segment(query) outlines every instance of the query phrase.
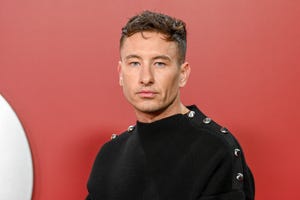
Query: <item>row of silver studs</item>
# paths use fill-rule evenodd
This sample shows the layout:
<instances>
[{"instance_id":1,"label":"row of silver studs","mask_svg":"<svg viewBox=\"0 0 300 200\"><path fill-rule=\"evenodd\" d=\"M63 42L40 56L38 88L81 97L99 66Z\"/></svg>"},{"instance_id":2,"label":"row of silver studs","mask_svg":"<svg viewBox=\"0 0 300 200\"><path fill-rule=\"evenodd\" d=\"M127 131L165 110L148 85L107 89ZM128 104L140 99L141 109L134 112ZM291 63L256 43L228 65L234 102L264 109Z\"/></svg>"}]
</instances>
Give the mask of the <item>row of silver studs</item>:
<instances>
[{"instance_id":1,"label":"row of silver studs","mask_svg":"<svg viewBox=\"0 0 300 200\"><path fill-rule=\"evenodd\" d=\"M132 132L134 130L135 126L134 125L130 125L127 130L128 132ZM116 134L112 134L111 137L111 139L113 139L117 138L118 135Z\"/></svg>"},{"instance_id":2,"label":"row of silver studs","mask_svg":"<svg viewBox=\"0 0 300 200\"><path fill-rule=\"evenodd\" d=\"M239 181L243 181L244 177L245 176L241 173L237 173L236 178ZM234 150L234 155L237 157L239 157L241 153L241 150L237 148L235 149ZM210 122L212 121L211 118L207 117L203 119L203 123L206 124L212 123ZM224 134L228 134L229 132L227 128L223 127L220 130L220 132Z\"/></svg>"}]
</instances>

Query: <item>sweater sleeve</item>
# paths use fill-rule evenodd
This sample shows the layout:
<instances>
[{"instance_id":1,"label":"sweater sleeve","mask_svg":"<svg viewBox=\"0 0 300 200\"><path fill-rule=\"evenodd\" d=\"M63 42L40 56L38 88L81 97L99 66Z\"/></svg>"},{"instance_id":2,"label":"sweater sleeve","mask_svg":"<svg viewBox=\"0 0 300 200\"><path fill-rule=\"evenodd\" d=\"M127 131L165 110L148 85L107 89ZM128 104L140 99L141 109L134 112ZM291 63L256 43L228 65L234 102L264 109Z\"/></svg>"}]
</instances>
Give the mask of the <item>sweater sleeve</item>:
<instances>
[{"instance_id":1,"label":"sweater sleeve","mask_svg":"<svg viewBox=\"0 0 300 200\"><path fill-rule=\"evenodd\" d=\"M220 159L209 179L207 183L205 188L197 199L198 200L254 200L254 182L252 174L245 161L243 155L240 155L240 158L237 158L228 152L222 155L222 159ZM240 167L236 168L237 162Z\"/></svg>"}]
</instances>

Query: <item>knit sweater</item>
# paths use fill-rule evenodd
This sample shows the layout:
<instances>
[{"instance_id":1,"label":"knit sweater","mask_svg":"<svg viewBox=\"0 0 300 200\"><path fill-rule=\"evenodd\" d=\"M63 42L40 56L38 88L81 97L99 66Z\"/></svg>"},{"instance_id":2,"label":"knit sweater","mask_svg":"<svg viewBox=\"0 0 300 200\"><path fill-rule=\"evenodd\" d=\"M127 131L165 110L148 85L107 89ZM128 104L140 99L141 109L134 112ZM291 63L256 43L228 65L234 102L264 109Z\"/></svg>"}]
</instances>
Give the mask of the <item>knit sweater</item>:
<instances>
[{"instance_id":1,"label":"knit sweater","mask_svg":"<svg viewBox=\"0 0 300 200\"><path fill-rule=\"evenodd\" d=\"M105 144L101 149L96 158L88 183L88 189L89 193L86 199L91 200L211 200L254 200L254 182L252 174L245 161L245 158L241 148L234 136L225 128L220 126L202 113L196 106L191 106L188 114L178 114L150 123L144 123L137 121L136 125Z\"/></svg>"}]
</instances>

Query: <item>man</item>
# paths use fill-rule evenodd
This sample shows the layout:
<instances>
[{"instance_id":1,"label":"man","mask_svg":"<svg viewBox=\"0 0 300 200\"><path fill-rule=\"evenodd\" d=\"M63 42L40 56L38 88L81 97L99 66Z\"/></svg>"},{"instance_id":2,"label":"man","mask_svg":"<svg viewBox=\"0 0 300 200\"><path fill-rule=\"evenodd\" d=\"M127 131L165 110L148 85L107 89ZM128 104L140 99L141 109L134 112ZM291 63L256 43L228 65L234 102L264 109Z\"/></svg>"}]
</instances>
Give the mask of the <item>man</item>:
<instances>
[{"instance_id":1,"label":"man","mask_svg":"<svg viewBox=\"0 0 300 200\"><path fill-rule=\"evenodd\" d=\"M146 11L131 18L123 29L120 41L119 82L123 90L124 96L133 107L137 118L136 126L130 126L128 130L118 136L113 134L112 140L103 146L96 159L88 183L88 200L193 200L254 200L254 184L252 175L246 164L242 151L236 140L226 128L220 126L200 112L196 106L185 107L180 100L180 88L184 87L189 77L190 67L185 59L186 47L186 34L185 23L179 20L163 14Z\"/></svg>"}]
</instances>

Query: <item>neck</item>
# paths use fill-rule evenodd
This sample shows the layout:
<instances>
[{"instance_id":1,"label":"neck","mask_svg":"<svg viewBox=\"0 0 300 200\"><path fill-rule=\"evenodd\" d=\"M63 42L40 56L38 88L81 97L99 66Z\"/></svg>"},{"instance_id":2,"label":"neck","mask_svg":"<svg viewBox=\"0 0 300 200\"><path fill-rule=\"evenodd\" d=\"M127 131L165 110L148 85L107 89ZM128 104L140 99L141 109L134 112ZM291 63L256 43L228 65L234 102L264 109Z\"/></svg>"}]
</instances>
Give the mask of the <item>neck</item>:
<instances>
[{"instance_id":1,"label":"neck","mask_svg":"<svg viewBox=\"0 0 300 200\"><path fill-rule=\"evenodd\" d=\"M138 121L145 123L149 123L168 117L177 114L185 114L190 111L189 110L188 108L184 106L180 101L178 104L172 105L166 108L155 112L147 113L139 111L136 110L136 116Z\"/></svg>"}]
</instances>

